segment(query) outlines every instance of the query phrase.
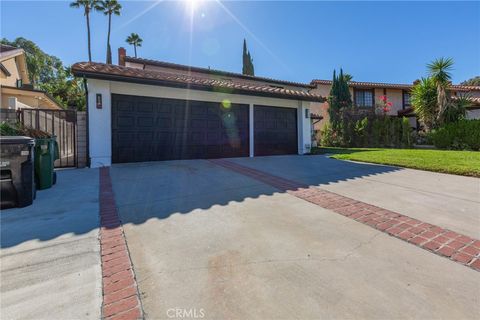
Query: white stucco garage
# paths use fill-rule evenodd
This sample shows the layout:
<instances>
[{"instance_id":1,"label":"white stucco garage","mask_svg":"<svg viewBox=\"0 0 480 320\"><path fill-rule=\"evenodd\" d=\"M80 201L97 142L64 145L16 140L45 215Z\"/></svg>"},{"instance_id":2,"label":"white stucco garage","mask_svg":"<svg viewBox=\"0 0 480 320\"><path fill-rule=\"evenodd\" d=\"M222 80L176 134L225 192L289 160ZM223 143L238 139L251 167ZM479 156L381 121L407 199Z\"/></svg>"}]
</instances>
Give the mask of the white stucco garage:
<instances>
[{"instance_id":1,"label":"white stucco garage","mask_svg":"<svg viewBox=\"0 0 480 320\"><path fill-rule=\"evenodd\" d=\"M159 160L187 159L298 153L302 154L309 153L311 144L310 102L323 101L323 97L309 92L307 85L227 73L230 77L225 79L225 74L214 73L189 75L175 68L168 71L135 66L120 66L97 63L77 63L72 68L75 75L86 79L88 91L88 138L90 167L109 166L113 163Z\"/></svg>"}]
</instances>

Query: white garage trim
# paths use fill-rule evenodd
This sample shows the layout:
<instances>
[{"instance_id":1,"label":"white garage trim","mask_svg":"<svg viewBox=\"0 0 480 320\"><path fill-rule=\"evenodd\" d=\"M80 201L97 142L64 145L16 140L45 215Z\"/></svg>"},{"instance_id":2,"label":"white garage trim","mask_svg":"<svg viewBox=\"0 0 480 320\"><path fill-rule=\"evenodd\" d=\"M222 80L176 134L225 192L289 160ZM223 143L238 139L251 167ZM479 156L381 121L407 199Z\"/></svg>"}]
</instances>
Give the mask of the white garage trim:
<instances>
[{"instance_id":1,"label":"white garage trim","mask_svg":"<svg viewBox=\"0 0 480 320\"><path fill-rule=\"evenodd\" d=\"M298 153L302 154L310 152L310 131L311 129L309 117L305 117L305 110L309 108L310 102L295 100L265 97L202 91L168 87L101 80L92 79L88 79L88 99L89 131L89 143L90 167L110 166L112 157L111 132L111 94L117 94L152 97L213 102L221 102L228 99L231 103L246 104L250 105L250 113L249 117L250 127L250 156L254 156L253 152L254 140L253 128L254 124L253 113L253 105L266 105L290 108L296 108L298 113ZM96 103L96 94L102 94L102 108L98 109Z\"/></svg>"}]
</instances>

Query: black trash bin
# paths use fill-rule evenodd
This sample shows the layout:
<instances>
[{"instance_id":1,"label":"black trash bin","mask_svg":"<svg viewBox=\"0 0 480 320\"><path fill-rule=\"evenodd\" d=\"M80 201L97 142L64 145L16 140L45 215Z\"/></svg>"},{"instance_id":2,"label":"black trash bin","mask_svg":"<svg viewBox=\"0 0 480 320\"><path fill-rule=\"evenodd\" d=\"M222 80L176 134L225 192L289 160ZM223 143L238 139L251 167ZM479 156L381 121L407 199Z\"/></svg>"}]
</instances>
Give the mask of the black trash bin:
<instances>
[{"instance_id":1,"label":"black trash bin","mask_svg":"<svg viewBox=\"0 0 480 320\"><path fill-rule=\"evenodd\" d=\"M35 196L34 173L34 139L29 137L17 136L0 136L0 148L1 152L0 163L1 178L0 182L1 186L1 208L18 207L23 207L31 205Z\"/></svg>"}]
</instances>

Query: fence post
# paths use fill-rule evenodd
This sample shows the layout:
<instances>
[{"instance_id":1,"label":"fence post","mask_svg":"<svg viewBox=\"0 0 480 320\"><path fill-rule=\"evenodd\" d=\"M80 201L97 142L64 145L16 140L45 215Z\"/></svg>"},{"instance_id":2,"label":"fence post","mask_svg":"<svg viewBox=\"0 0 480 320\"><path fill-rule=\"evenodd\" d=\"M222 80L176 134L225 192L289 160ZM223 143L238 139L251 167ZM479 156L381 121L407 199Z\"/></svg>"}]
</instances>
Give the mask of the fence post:
<instances>
[{"instance_id":1,"label":"fence post","mask_svg":"<svg viewBox=\"0 0 480 320\"><path fill-rule=\"evenodd\" d=\"M86 111L77 111L76 115L77 119L76 147L77 149L77 167L80 168L86 167L87 163L87 145L86 141L87 141L86 118Z\"/></svg>"}]
</instances>

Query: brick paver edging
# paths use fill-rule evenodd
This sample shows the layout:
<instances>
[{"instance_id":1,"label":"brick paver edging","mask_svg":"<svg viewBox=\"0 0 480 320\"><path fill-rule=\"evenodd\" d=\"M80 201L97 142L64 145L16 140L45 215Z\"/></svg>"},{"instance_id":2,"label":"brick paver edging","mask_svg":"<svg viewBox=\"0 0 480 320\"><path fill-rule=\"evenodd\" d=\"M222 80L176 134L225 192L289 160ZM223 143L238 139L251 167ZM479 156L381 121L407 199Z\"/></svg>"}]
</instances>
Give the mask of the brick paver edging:
<instances>
[{"instance_id":1,"label":"brick paver edging","mask_svg":"<svg viewBox=\"0 0 480 320\"><path fill-rule=\"evenodd\" d=\"M100 170L100 221L101 225L100 234L102 276L103 291L102 318L109 320L120 320L143 319L143 314L134 273L123 230L116 207L114 195L109 172L109 168L103 166Z\"/></svg>"},{"instance_id":2,"label":"brick paver edging","mask_svg":"<svg viewBox=\"0 0 480 320\"><path fill-rule=\"evenodd\" d=\"M282 178L223 159L209 160L216 164L255 179L307 201L315 204L362 223L383 232L434 253L445 257L476 270L480 272L480 240L469 237L407 216L331 192Z\"/></svg>"}]
</instances>

